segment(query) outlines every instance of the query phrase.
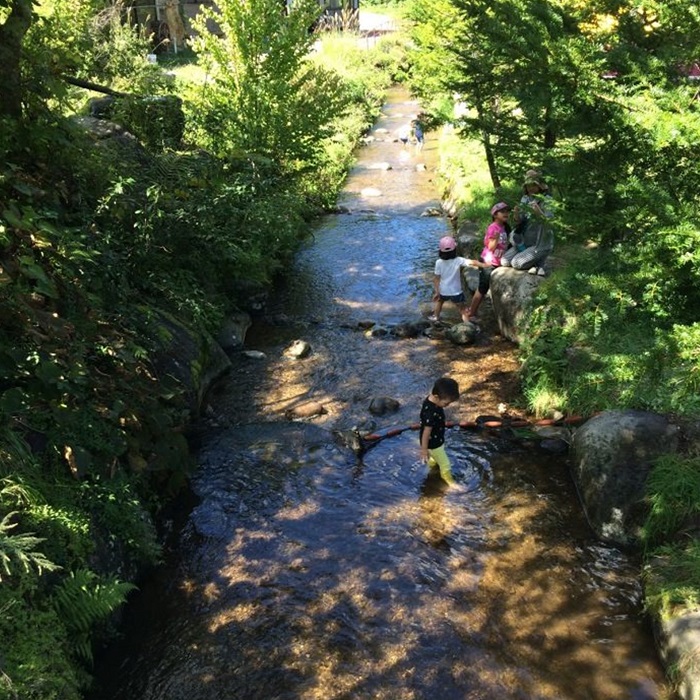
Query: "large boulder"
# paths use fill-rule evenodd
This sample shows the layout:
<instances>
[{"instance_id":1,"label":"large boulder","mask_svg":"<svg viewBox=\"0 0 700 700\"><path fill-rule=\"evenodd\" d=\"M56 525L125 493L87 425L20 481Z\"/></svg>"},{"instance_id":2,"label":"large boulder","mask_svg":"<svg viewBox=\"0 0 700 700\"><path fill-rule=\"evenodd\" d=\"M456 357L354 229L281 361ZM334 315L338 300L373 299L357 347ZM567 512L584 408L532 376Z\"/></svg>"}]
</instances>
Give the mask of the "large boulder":
<instances>
[{"instance_id":1,"label":"large boulder","mask_svg":"<svg viewBox=\"0 0 700 700\"><path fill-rule=\"evenodd\" d=\"M464 257L477 260L483 247L483 232L480 231L479 225L471 221L465 221L459 228L455 235L458 245L458 254ZM476 268L472 268L478 273Z\"/></svg>"},{"instance_id":2,"label":"large boulder","mask_svg":"<svg viewBox=\"0 0 700 700\"><path fill-rule=\"evenodd\" d=\"M700 700L700 607L693 608L677 608L656 616L652 619L652 623L656 644L665 667L674 675L677 695L684 700ZM670 563L665 555L656 555L645 565L644 574L645 587L650 585L658 590L659 581L667 580L674 574L669 572Z\"/></svg>"},{"instance_id":3,"label":"large boulder","mask_svg":"<svg viewBox=\"0 0 700 700\"><path fill-rule=\"evenodd\" d=\"M490 293L495 315L497 319L501 335L512 342L519 343L533 295L544 279L538 275L534 275L508 267L500 267L493 270L490 283Z\"/></svg>"},{"instance_id":4,"label":"large boulder","mask_svg":"<svg viewBox=\"0 0 700 700\"><path fill-rule=\"evenodd\" d=\"M126 163L143 168L152 166L154 162L153 157L135 136L117 123L92 116L74 117L73 122L85 132L98 148L107 150L115 155L119 163Z\"/></svg>"},{"instance_id":5,"label":"large boulder","mask_svg":"<svg viewBox=\"0 0 700 700\"><path fill-rule=\"evenodd\" d=\"M644 501L646 481L654 460L663 454L677 452L679 443L679 428L665 417L654 413L631 410L614 410L604 412L586 422L574 435L572 455L572 472L582 505L591 526L599 538L622 547L637 547L640 542L640 530L647 513Z\"/></svg>"},{"instance_id":6,"label":"large boulder","mask_svg":"<svg viewBox=\"0 0 700 700\"><path fill-rule=\"evenodd\" d=\"M236 311L231 313L224 321L217 335L217 342L225 351L243 348L246 334L251 325L251 320L250 315L246 312L240 312Z\"/></svg>"},{"instance_id":7,"label":"large boulder","mask_svg":"<svg viewBox=\"0 0 700 700\"><path fill-rule=\"evenodd\" d=\"M194 331L180 320L166 312L149 307L144 307L144 319L146 323L146 331L155 341L156 348L153 359L154 370L158 379L162 381L174 380L184 389L191 416L199 416L206 393L217 380L230 370L231 364L229 358L219 344L209 334Z\"/></svg>"}]
</instances>

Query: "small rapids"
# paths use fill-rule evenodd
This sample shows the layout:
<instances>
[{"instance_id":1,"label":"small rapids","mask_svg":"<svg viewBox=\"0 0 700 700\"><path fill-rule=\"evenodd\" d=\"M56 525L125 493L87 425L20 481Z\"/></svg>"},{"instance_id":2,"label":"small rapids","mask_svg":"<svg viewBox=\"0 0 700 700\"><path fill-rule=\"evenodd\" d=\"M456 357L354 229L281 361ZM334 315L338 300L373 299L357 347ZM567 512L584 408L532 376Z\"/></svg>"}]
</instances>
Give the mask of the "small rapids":
<instances>
[{"instance_id":1,"label":"small rapids","mask_svg":"<svg viewBox=\"0 0 700 700\"><path fill-rule=\"evenodd\" d=\"M245 344L268 355L257 363L241 354L231 358L235 369L210 400L220 421L202 428L193 491L196 498L169 563L144 584L127 611L123 638L99 663L97 700L313 700L330 699L461 700L661 700L669 697L640 601L639 561L594 539L581 512L565 456L545 453L532 443L485 430L449 429L446 442L460 490L449 489L418 460L418 437L412 429L378 442L360 457L336 439L334 431L366 420L369 398L382 394L397 397L401 406L395 415L377 419L380 428L413 424L435 377L466 367L489 348L459 348L429 337L400 340L368 339L356 326L364 318L391 325L426 313L436 238L447 231L444 219L419 215L436 201L434 173L415 169L416 160L436 158L429 139L424 154L402 149L390 136L417 108L401 90L395 90L377 127L385 139L362 149L343 196L351 211L328 218L299 256L284 288L276 291L267 316L256 321ZM322 401L330 410L312 422L285 421L283 412L301 398ZM314 349L309 359L294 361L281 357L285 344L301 335ZM497 369L463 388L466 397L477 395L479 381L503 381ZM392 160L391 171L370 168L376 160ZM366 188L378 189L367 202Z\"/></svg>"}]
</instances>

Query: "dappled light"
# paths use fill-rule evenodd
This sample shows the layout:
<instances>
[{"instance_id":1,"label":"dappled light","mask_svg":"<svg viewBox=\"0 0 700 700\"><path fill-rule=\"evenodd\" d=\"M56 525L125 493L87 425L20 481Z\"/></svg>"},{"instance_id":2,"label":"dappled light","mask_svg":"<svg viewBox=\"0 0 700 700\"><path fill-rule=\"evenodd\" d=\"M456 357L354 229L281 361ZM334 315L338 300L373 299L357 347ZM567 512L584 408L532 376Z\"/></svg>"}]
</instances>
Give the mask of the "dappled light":
<instances>
[{"instance_id":1,"label":"dappled light","mask_svg":"<svg viewBox=\"0 0 700 700\"><path fill-rule=\"evenodd\" d=\"M640 612L635 563L616 551L594 542L576 505L563 460L534 454L499 455L502 445L456 430L449 435L456 476L468 491L454 494L416 462L414 437L410 433L381 443L366 454L359 471L352 453L331 443L326 432L309 426L267 424L220 432L202 453L203 469L194 486L202 499L186 532L182 571L195 585L173 591L176 620L149 620L150 632L140 651L149 666L150 685L135 675L122 679L117 697L214 699L234 696L327 698L334 697L420 698L432 692L440 697L487 697L561 699L655 697L660 675ZM232 523L216 537L201 538L196 529L210 508ZM280 479L279 462L282 458L301 465ZM178 694L161 695L165 675ZM263 449L266 442L276 445L273 451ZM631 694L646 687L650 694Z\"/></svg>"},{"instance_id":2,"label":"dappled light","mask_svg":"<svg viewBox=\"0 0 700 700\"><path fill-rule=\"evenodd\" d=\"M435 205L430 172L392 170L371 174L362 164L376 155L368 148L349 180L343 202L351 212L329 217L298 255L288 281L275 290L265 316L254 320L245 347L265 351L264 359L233 353L231 379L209 397L213 419L202 427L199 469L193 483L198 500L182 536L179 556L169 572L171 598L154 605L147 593L132 613L136 624L148 613L147 635L133 642L132 661L109 683L111 700L223 700L233 697L320 700L329 698L563 700L661 698L663 680L646 622L641 613L637 560L594 541L577 501L565 456L548 455L498 432L449 428L447 443L459 489L450 488L419 461L417 433L410 429L375 443L360 455L337 440L333 432L359 425L379 431L415 424L421 402L437 375L460 376L462 400L447 408L448 419L458 422L498 410L484 396L512 395L515 361L504 354L494 363L494 343L506 342L483 335L468 349L425 335L404 339L367 333L364 321L384 326L419 320L428 313L436 241L448 230L444 218L420 216L426 207ZM384 190L381 217L354 216L362 189L378 181ZM400 406L392 414L368 416L369 403L377 396L397 397ZM311 401L326 409L306 422L287 421L288 411ZM302 359L290 359L283 351L296 338L309 342L312 352ZM390 134L403 117L403 105L391 105L380 122ZM382 160L405 161L401 147L387 136L381 147ZM421 156L434 162L429 140Z\"/></svg>"}]
</instances>

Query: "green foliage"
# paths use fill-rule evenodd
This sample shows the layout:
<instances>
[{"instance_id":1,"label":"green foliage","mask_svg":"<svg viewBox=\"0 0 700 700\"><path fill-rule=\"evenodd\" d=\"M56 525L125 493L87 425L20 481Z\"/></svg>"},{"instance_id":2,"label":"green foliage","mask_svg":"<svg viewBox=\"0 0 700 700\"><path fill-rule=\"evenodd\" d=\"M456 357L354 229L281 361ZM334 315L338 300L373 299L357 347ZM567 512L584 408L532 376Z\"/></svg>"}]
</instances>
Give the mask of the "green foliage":
<instances>
[{"instance_id":1,"label":"green foliage","mask_svg":"<svg viewBox=\"0 0 700 700\"><path fill-rule=\"evenodd\" d=\"M185 122L181 98L171 95L161 96L129 97L118 100L115 106L112 118L137 137L145 146L154 151L161 151L168 148L178 148L183 137Z\"/></svg>"},{"instance_id":2,"label":"green foliage","mask_svg":"<svg viewBox=\"0 0 700 700\"><path fill-rule=\"evenodd\" d=\"M653 547L660 542L679 536L679 531L697 521L700 514L700 459L696 457L690 458L681 458L675 455L667 455L658 459L648 478L647 489L649 493L650 509L644 528L644 541L647 548Z\"/></svg>"},{"instance_id":3,"label":"green foliage","mask_svg":"<svg viewBox=\"0 0 700 700\"><path fill-rule=\"evenodd\" d=\"M92 515L97 531L109 540L108 545L111 548L119 547L124 549L129 560L148 565L159 563L162 552L152 520L139 497L133 484L124 476L112 479L96 479L91 482L83 482L79 488L80 502L85 510Z\"/></svg>"},{"instance_id":4,"label":"green foliage","mask_svg":"<svg viewBox=\"0 0 700 700\"><path fill-rule=\"evenodd\" d=\"M125 602L127 594L136 588L132 584L120 582L113 578L102 580L92 571L82 569L70 574L56 589L52 598L53 605L57 613L64 623L72 649L83 661L92 662L91 634L96 624L108 618L114 610Z\"/></svg>"},{"instance_id":5,"label":"green foliage","mask_svg":"<svg viewBox=\"0 0 700 700\"><path fill-rule=\"evenodd\" d=\"M62 620L53 608L34 604L34 601L16 595L15 591L3 585L0 589L0 636L2 640L3 666L0 681L0 698L34 700L81 700L88 680L87 675L71 656L67 633Z\"/></svg>"},{"instance_id":6,"label":"green foliage","mask_svg":"<svg viewBox=\"0 0 700 700\"><path fill-rule=\"evenodd\" d=\"M16 512L9 512L0 521L0 581L1 583L3 572L6 577L27 575L34 568L39 575L45 571L54 571L60 568L47 559L44 554L35 549L43 540L30 533L11 533L18 523L12 522L17 514Z\"/></svg>"},{"instance_id":7,"label":"green foliage","mask_svg":"<svg viewBox=\"0 0 700 700\"><path fill-rule=\"evenodd\" d=\"M292 12L281 14L278 0L255 0L248 2L225 0L217 5L217 12L204 11L196 23L199 33L196 47L201 65L209 78L197 94L193 94L192 111L189 116L197 142L211 152L227 156L253 153L274 159L282 165L283 171L294 171L313 160L319 150L319 140L329 134L330 121L343 107L341 86L336 74L312 63L306 58L314 38L309 31L321 9L314 0L295 3ZM206 19L218 22L223 34L217 38L205 30Z\"/></svg>"},{"instance_id":8,"label":"green foliage","mask_svg":"<svg viewBox=\"0 0 700 700\"><path fill-rule=\"evenodd\" d=\"M644 568L645 594L645 603L647 610L667 618L679 613L696 610L700 604L700 551L700 539L688 539L681 544L658 546ZM685 664L689 660L683 660Z\"/></svg>"},{"instance_id":9,"label":"green foliage","mask_svg":"<svg viewBox=\"0 0 700 700\"><path fill-rule=\"evenodd\" d=\"M312 211L332 208L335 204L338 192L353 161L353 151L358 138L368 130L379 114L384 95L392 77L397 77L406 49L400 41L382 40L369 49L362 48L355 35L331 33L324 34L310 58L312 62L336 73L341 78L344 109L330 120L329 135L319 141L323 155L316 160L316 168L300 175L300 191Z\"/></svg>"},{"instance_id":10,"label":"green foliage","mask_svg":"<svg viewBox=\"0 0 700 700\"><path fill-rule=\"evenodd\" d=\"M650 333L649 326L656 313L653 305L646 302L629 283L627 263L608 250L604 255L587 254L572 258L566 268L541 287L528 322L528 329L521 347L524 362L522 372L525 396L533 407L537 403L542 411L541 393L558 397L564 403L546 407L586 415L607 408L639 408L692 414L697 405L693 387L681 381L695 357L686 350L687 360L682 359L669 327L664 328L656 321L656 330ZM659 377L664 377L668 380L659 386ZM680 328L676 331L682 339L685 334Z\"/></svg>"}]
</instances>

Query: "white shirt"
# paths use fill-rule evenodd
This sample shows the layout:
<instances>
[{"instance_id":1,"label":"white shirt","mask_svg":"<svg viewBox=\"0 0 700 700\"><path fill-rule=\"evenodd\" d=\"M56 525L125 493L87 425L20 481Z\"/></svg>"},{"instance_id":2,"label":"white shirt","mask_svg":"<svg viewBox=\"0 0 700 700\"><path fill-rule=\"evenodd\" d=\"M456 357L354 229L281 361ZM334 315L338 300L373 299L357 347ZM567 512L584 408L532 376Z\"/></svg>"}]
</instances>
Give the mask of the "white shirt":
<instances>
[{"instance_id":1,"label":"white shirt","mask_svg":"<svg viewBox=\"0 0 700 700\"><path fill-rule=\"evenodd\" d=\"M438 258L435 264L435 275L440 277L439 288L439 294L446 296L454 296L462 293L461 274L461 268L470 265L471 261L462 257L457 257L449 260Z\"/></svg>"}]
</instances>

